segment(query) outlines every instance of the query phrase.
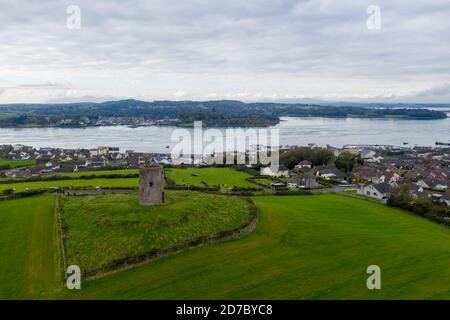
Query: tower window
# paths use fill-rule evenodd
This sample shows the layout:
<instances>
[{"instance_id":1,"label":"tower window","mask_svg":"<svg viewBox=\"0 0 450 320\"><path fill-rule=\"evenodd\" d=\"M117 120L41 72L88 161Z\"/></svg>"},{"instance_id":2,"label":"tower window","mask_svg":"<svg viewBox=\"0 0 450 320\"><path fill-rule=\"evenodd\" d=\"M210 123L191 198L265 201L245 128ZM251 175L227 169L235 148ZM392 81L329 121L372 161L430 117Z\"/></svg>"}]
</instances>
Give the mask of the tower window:
<instances>
[{"instance_id":1,"label":"tower window","mask_svg":"<svg viewBox=\"0 0 450 320\"><path fill-rule=\"evenodd\" d=\"M153 187L153 182L149 182L149 187Z\"/></svg>"}]
</instances>

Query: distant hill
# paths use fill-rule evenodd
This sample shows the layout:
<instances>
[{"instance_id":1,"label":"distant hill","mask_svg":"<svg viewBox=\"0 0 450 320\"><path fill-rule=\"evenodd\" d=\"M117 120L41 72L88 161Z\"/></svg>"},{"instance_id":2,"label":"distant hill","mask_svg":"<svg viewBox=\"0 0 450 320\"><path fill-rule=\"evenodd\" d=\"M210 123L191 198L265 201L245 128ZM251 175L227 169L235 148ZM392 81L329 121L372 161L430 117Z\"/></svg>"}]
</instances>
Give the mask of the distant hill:
<instances>
[{"instance_id":1,"label":"distant hill","mask_svg":"<svg viewBox=\"0 0 450 320\"><path fill-rule=\"evenodd\" d=\"M263 102L259 103L244 103L240 101L229 100L209 101L156 101L150 102L131 99L117 101L69 103L47 104L8 104L0 105L0 127L12 127L35 126L42 127L66 125L79 126L98 125L98 120L106 117L153 120L177 119L179 125L190 125L193 121L202 120L205 126L218 127L237 127L268 126L277 124L281 116L344 118L348 117L369 118L393 118L423 120L443 119L447 117L446 113L422 108L409 108L405 105L389 105L377 104L365 107L344 105L340 106L311 104Z\"/></svg>"},{"instance_id":2,"label":"distant hill","mask_svg":"<svg viewBox=\"0 0 450 320\"><path fill-rule=\"evenodd\" d=\"M393 108L424 109L445 109L450 110L450 103L418 103L398 102L394 103L372 102L362 102L340 101L329 101L314 99L309 99L303 98L298 99L292 98L294 99L285 99L277 100L277 102L287 104L311 104L325 106L347 106L367 108Z\"/></svg>"}]
</instances>

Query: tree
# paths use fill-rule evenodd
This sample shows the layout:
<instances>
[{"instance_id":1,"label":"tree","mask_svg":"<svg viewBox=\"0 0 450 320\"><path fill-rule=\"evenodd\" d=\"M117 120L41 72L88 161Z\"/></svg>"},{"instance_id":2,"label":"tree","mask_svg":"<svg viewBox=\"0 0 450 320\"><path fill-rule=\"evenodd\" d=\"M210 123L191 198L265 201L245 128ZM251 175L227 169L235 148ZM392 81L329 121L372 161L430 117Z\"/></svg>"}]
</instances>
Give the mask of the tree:
<instances>
[{"instance_id":1,"label":"tree","mask_svg":"<svg viewBox=\"0 0 450 320\"><path fill-rule=\"evenodd\" d=\"M408 185L403 185L393 190L387 202L388 205L404 209L414 213L423 217L448 217L449 214L445 204L438 202L433 201L433 199L429 197L419 197L415 198L410 194Z\"/></svg>"},{"instance_id":2,"label":"tree","mask_svg":"<svg viewBox=\"0 0 450 320\"><path fill-rule=\"evenodd\" d=\"M348 173L352 171L354 167L355 164L361 164L364 162L363 161L359 155L355 155L349 152L342 152L337 158L335 162L336 167L340 170Z\"/></svg>"},{"instance_id":3,"label":"tree","mask_svg":"<svg viewBox=\"0 0 450 320\"><path fill-rule=\"evenodd\" d=\"M315 166L326 165L334 159L334 154L330 151L326 149L322 148L296 147L280 155L280 163L291 169L300 162L306 160L310 162Z\"/></svg>"},{"instance_id":4,"label":"tree","mask_svg":"<svg viewBox=\"0 0 450 320\"><path fill-rule=\"evenodd\" d=\"M14 189L5 189L4 191L3 189L3 194L6 195L10 195L14 193Z\"/></svg>"},{"instance_id":5,"label":"tree","mask_svg":"<svg viewBox=\"0 0 450 320\"><path fill-rule=\"evenodd\" d=\"M401 185L400 187L393 189L387 201L387 205L402 208L406 210L411 210L411 204L413 199L410 193L409 188L407 185Z\"/></svg>"}]
</instances>

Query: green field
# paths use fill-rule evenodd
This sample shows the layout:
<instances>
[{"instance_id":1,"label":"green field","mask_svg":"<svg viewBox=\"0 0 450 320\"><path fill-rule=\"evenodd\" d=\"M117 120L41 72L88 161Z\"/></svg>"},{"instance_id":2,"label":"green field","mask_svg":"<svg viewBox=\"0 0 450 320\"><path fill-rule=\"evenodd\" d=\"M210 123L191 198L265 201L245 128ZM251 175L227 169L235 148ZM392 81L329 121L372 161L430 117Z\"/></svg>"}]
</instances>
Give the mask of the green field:
<instances>
[{"instance_id":1,"label":"green field","mask_svg":"<svg viewBox=\"0 0 450 320\"><path fill-rule=\"evenodd\" d=\"M52 176L64 176L75 177L80 178L88 176L93 176L101 177L109 175L127 175L138 174L139 171L136 169L121 169L117 170L111 170L83 171L77 172L50 174Z\"/></svg>"},{"instance_id":2,"label":"green field","mask_svg":"<svg viewBox=\"0 0 450 320\"><path fill-rule=\"evenodd\" d=\"M250 235L234 241L215 244L161 259L124 272L84 283L83 289L78 292L67 292L67 298L96 299L306 299L450 299L450 263L450 232L446 228L402 211L367 201L329 194L309 196L256 197L255 201L260 211L260 220L256 230ZM366 287L366 267L373 264L380 265L382 272L382 290L369 291Z\"/></svg>"},{"instance_id":3,"label":"green field","mask_svg":"<svg viewBox=\"0 0 450 320\"><path fill-rule=\"evenodd\" d=\"M373 202L332 194L308 196L262 196L254 197L260 216L256 230L251 234L235 240L213 244L156 260L129 270L82 283L82 291L71 291L54 287L58 279L56 237L54 225L53 196L44 196L0 202L0 298L118 299L450 299L450 229L402 211ZM382 290L369 291L366 287L366 267L373 264L381 266Z\"/></svg>"},{"instance_id":4,"label":"green field","mask_svg":"<svg viewBox=\"0 0 450 320\"><path fill-rule=\"evenodd\" d=\"M61 284L62 270L58 260L57 230L55 224L54 195L45 195L36 197L17 200L4 201L0 202L0 299L22 299L26 298L35 299L50 297Z\"/></svg>"},{"instance_id":5,"label":"green field","mask_svg":"<svg viewBox=\"0 0 450 320\"><path fill-rule=\"evenodd\" d=\"M259 187L255 184L246 180L246 178L252 177L247 173L235 170L231 168L218 168L210 167L208 168L198 168L176 169L168 168L170 169L165 169L166 176L174 180L179 185L188 185L200 187L211 186L209 187L218 186L225 188L239 187L244 188L257 188Z\"/></svg>"},{"instance_id":6,"label":"green field","mask_svg":"<svg viewBox=\"0 0 450 320\"><path fill-rule=\"evenodd\" d=\"M213 235L224 230L230 230L243 227L250 217L249 205L245 199L206 194L197 192L179 191L166 191L166 204L148 207L140 206L137 193L110 194L102 196L62 197L64 221L68 228L65 234L65 243L67 260L69 265L74 264L80 266L82 271L100 267L120 258L135 256L154 249L165 249L188 240L201 236Z\"/></svg>"},{"instance_id":7,"label":"green field","mask_svg":"<svg viewBox=\"0 0 450 320\"><path fill-rule=\"evenodd\" d=\"M122 175L137 174L139 170L108 170L106 171L88 171L75 173L53 174L51 175L62 175L72 177L77 179L58 180L50 181L20 181L20 179L14 183L4 183L0 184L0 192L4 190L14 188L18 191L29 189L60 187L92 187L94 188L98 186L102 187L119 188L138 187L138 178L101 178L107 175ZM186 186L207 187L219 186L223 189L234 187L249 188L260 188L259 186L244 179L251 177L249 174L235 170L231 168L192 168L186 169L170 168L165 170L166 176L175 181L177 185ZM96 175L99 178L91 179L83 179L83 177ZM202 181L208 182L206 185ZM5 178L0 180L6 180Z\"/></svg>"},{"instance_id":8,"label":"green field","mask_svg":"<svg viewBox=\"0 0 450 320\"><path fill-rule=\"evenodd\" d=\"M188 168L184 169L176 168L165 168L165 175L176 182L177 185L203 187L208 186L235 187L233 186L244 188L257 188L259 187L255 184L246 180L246 178L252 177L247 173L238 171L232 168L221 168L210 167L206 168ZM108 170L104 171L88 171L64 174L65 176L78 177L80 178L93 175L100 177L108 175L123 175L138 174L138 170Z\"/></svg>"},{"instance_id":9,"label":"green field","mask_svg":"<svg viewBox=\"0 0 450 320\"><path fill-rule=\"evenodd\" d=\"M90 177L95 176L101 178L110 175L125 176L138 174L138 169L120 169L118 170L101 170L91 171L69 172L51 173L43 175L44 178L51 177L64 177L79 178ZM26 179L20 178L13 179L14 180L19 182ZM11 180L10 178L3 178L0 178L0 181Z\"/></svg>"},{"instance_id":10,"label":"green field","mask_svg":"<svg viewBox=\"0 0 450 320\"><path fill-rule=\"evenodd\" d=\"M0 168L16 168L30 166L34 165L37 163L36 160L8 160L0 159Z\"/></svg>"},{"instance_id":11,"label":"green field","mask_svg":"<svg viewBox=\"0 0 450 320\"><path fill-rule=\"evenodd\" d=\"M22 191L28 189L34 189L64 187L90 187L94 188L98 186L108 188L123 188L138 187L138 178L121 178L111 179L99 178L97 179L81 179L65 180L45 181L25 182L21 182L4 184L0 184L0 191L8 189L16 189L16 191Z\"/></svg>"}]
</instances>

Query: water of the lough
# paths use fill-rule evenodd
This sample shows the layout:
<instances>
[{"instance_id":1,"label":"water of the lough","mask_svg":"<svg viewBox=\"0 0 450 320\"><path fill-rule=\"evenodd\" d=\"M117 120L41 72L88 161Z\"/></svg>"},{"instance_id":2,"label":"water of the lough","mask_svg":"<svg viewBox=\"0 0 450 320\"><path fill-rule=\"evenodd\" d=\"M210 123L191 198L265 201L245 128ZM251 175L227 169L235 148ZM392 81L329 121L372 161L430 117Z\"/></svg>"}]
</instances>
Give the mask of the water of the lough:
<instances>
[{"instance_id":1,"label":"water of the lough","mask_svg":"<svg viewBox=\"0 0 450 320\"><path fill-rule=\"evenodd\" d=\"M279 124L271 128L279 129L280 145L305 145L312 143L322 146L330 145L338 147L349 144L368 144L410 146L418 145L423 146L433 146L436 141L445 142L450 142L450 119L421 121L417 120L382 119L365 119L349 118L345 119L323 118L306 118L284 117ZM111 126L109 127L68 128L0 128L0 144L22 144L37 147L82 148L95 148L99 146L111 146L120 147L121 151L130 150L145 152L156 152L169 153L172 147L177 144L179 140L171 141L172 132L179 128L158 126L132 128L123 126Z\"/></svg>"}]
</instances>

